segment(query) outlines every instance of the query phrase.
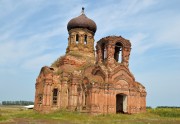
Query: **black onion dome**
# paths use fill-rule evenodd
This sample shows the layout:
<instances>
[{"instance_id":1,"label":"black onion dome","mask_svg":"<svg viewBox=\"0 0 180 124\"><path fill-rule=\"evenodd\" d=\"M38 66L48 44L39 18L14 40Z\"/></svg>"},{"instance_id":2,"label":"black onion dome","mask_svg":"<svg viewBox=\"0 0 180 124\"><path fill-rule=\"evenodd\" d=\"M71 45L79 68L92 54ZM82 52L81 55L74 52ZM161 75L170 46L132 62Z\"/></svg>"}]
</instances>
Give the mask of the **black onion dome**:
<instances>
[{"instance_id":1,"label":"black onion dome","mask_svg":"<svg viewBox=\"0 0 180 124\"><path fill-rule=\"evenodd\" d=\"M68 31L75 28L85 28L95 33L97 28L96 25L96 23L92 20L87 17L84 13L84 8L82 8L82 12L80 16L74 18L69 21L67 27Z\"/></svg>"}]
</instances>

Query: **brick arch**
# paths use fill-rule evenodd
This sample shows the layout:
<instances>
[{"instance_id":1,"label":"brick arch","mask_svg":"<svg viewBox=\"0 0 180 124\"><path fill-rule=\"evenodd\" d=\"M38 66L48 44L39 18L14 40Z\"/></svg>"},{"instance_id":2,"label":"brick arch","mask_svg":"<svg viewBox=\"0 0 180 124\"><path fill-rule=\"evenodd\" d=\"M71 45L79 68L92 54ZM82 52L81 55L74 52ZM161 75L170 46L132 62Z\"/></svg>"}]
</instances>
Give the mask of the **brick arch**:
<instances>
[{"instance_id":1,"label":"brick arch","mask_svg":"<svg viewBox=\"0 0 180 124\"><path fill-rule=\"evenodd\" d=\"M126 48L130 48L131 46L130 42L127 40L116 39L111 43L115 45L117 43L121 43L124 49L126 46Z\"/></svg>"},{"instance_id":2,"label":"brick arch","mask_svg":"<svg viewBox=\"0 0 180 124\"><path fill-rule=\"evenodd\" d=\"M117 44L115 43L119 42L124 46L122 47L126 47L130 48L131 46L131 45L130 41L120 36L119 37L115 36L111 37L112 40L111 40L113 44Z\"/></svg>"},{"instance_id":3,"label":"brick arch","mask_svg":"<svg viewBox=\"0 0 180 124\"><path fill-rule=\"evenodd\" d=\"M128 87L129 88L130 86L130 85L134 84L134 78L133 80L132 76L128 75L128 73L124 70L119 70L118 72L113 74L112 77L112 83L115 85L119 83L124 81L128 83L128 86L126 86L126 89Z\"/></svg>"},{"instance_id":4,"label":"brick arch","mask_svg":"<svg viewBox=\"0 0 180 124\"><path fill-rule=\"evenodd\" d=\"M116 44L117 42L121 42L122 43L124 47L129 47L130 49L131 45L130 41L120 36L109 36L101 39L97 42L97 46L100 45L105 42L108 43L112 44Z\"/></svg>"},{"instance_id":5,"label":"brick arch","mask_svg":"<svg viewBox=\"0 0 180 124\"><path fill-rule=\"evenodd\" d=\"M107 77L105 73L104 73L100 67L93 69L92 72L93 75L99 76L103 78L104 81L106 77Z\"/></svg>"},{"instance_id":6,"label":"brick arch","mask_svg":"<svg viewBox=\"0 0 180 124\"><path fill-rule=\"evenodd\" d=\"M114 87L119 88L128 89L130 85L128 84L130 83L125 80L122 79L118 80L118 81L114 83Z\"/></svg>"},{"instance_id":7,"label":"brick arch","mask_svg":"<svg viewBox=\"0 0 180 124\"><path fill-rule=\"evenodd\" d=\"M111 76L112 78L113 81L116 77L120 76L125 77L127 77L122 79L126 79L128 81L136 82L135 81L135 79L133 74L128 70L127 70L125 66L118 66L118 67L114 69L114 71Z\"/></svg>"}]
</instances>

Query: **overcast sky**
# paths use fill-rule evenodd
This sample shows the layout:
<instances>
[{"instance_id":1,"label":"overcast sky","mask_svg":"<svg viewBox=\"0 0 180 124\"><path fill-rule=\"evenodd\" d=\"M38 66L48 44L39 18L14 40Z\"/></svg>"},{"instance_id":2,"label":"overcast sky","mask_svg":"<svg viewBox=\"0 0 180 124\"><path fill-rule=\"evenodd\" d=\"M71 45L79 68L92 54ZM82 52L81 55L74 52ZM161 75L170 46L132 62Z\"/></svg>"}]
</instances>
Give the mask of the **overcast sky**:
<instances>
[{"instance_id":1,"label":"overcast sky","mask_svg":"<svg viewBox=\"0 0 180 124\"><path fill-rule=\"evenodd\" d=\"M67 26L68 21L73 18L80 15L82 6L85 6L85 14L96 22L97 26L97 31L95 35L95 41L97 41L103 37L111 35L118 35L130 40L132 44L132 49L130 59L130 69L137 81L142 83L146 87L147 93L147 106L162 106L166 105L171 106L180 106L180 6L180 0L99 0L28 0L0 0L0 101L9 100L34 100L35 88L36 79L40 71L41 67L46 65L50 66L57 58L65 54L68 41L67 40L68 37Z\"/></svg>"}]
</instances>

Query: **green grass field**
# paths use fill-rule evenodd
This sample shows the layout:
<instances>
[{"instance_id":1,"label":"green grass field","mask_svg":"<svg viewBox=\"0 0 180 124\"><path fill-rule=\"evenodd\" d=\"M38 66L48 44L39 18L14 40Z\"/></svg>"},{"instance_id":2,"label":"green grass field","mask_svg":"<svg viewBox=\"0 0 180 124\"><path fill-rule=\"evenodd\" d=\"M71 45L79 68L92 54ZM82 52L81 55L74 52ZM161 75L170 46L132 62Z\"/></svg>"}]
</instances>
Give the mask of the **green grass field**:
<instances>
[{"instance_id":1,"label":"green grass field","mask_svg":"<svg viewBox=\"0 0 180 124\"><path fill-rule=\"evenodd\" d=\"M76 123L81 124L120 124L170 124L180 124L180 108L165 108L147 109L146 113L127 115L129 114L120 114L100 115L92 115L84 114L76 112L58 111L57 111L53 113L45 114L41 114L36 112L32 110L26 110L20 107L8 106L4 106L6 107L0 107L0 124L15 124L13 123L22 124L72 124Z\"/></svg>"}]
</instances>

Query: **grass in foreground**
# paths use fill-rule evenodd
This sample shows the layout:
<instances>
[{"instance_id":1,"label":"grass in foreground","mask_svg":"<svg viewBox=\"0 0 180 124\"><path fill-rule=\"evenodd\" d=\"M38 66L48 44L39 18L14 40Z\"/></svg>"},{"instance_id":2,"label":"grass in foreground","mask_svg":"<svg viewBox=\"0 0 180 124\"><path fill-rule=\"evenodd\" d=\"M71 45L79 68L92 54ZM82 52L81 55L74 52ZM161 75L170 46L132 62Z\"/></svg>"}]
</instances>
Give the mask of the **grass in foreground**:
<instances>
[{"instance_id":1,"label":"grass in foreground","mask_svg":"<svg viewBox=\"0 0 180 124\"><path fill-rule=\"evenodd\" d=\"M15 122L20 119L22 120L23 119L30 124L36 123L36 121L53 121L54 124L60 122L67 124L77 123L82 124L86 123L91 124L102 124L100 123L107 124L115 124L119 123L124 124L152 124L150 123L157 124L155 123L162 124L170 124L168 123L179 124L180 122L180 109L178 108L163 108L151 109L147 109L146 113L128 115L126 114L118 114L100 115L96 115L96 116L74 112L61 111L57 111L53 113L45 114L41 114L36 112L32 110L26 110L19 107L0 107L0 123L6 123Z\"/></svg>"}]
</instances>

